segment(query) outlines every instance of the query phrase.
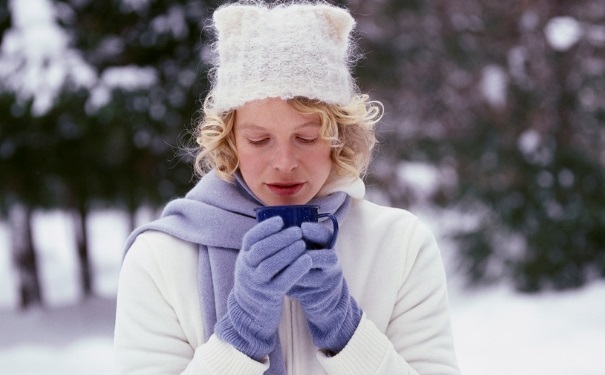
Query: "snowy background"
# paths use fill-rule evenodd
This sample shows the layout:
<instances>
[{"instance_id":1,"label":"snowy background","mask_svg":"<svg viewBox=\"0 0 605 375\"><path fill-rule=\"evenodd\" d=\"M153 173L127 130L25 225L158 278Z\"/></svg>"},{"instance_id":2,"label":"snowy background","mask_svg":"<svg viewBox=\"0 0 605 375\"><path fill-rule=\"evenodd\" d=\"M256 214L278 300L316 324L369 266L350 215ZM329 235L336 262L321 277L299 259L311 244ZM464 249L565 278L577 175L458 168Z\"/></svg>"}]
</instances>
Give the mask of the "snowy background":
<instances>
[{"instance_id":1,"label":"snowy background","mask_svg":"<svg viewBox=\"0 0 605 375\"><path fill-rule=\"evenodd\" d=\"M35 308L24 312L16 311L15 279L10 267L9 236L6 222L0 226L0 375L44 375L109 374L113 373L112 350L112 337L116 287L122 246L127 234L127 218L118 211L95 212L91 219L90 225L95 278L95 289L98 297L81 302L76 287L77 270L70 217L60 212L39 212L35 218L35 240L39 250L44 299L49 305L42 309ZM475 290L465 290L448 262L452 252L445 238L442 242L442 251L448 268L454 335L461 372L466 375L605 375L605 282L595 283L578 290L569 292L551 292L534 295L517 294L504 284ZM447 215L427 215L423 218L436 230L446 226L442 222ZM150 217L147 213L140 216L140 220Z\"/></svg>"},{"instance_id":2,"label":"snowy background","mask_svg":"<svg viewBox=\"0 0 605 375\"><path fill-rule=\"evenodd\" d=\"M123 243L127 234L127 217L120 212L110 211L95 212L90 219L91 247L96 297L82 302L79 294L72 219L62 212L36 212L34 237L39 258L45 307L30 309L24 312L17 311L16 278L11 267L10 238L7 222L0 222L0 375L112 374L113 366L111 350L116 287ZM498 285L472 290L464 289L452 266L453 249L442 235L442 250L448 271L455 343L462 373L466 375L605 375L605 282L597 282L575 291L527 295L514 292L508 285ZM0 77L6 85L20 94L20 100L34 99L34 111L39 114L47 111L63 82L69 81L92 90L95 94L87 109L92 110L106 102L109 88L124 85L146 87L154 83L155 77L147 71L134 69L109 70L101 77L96 77L76 50L70 49L68 41L54 21L52 4L45 0L11 1L14 29L5 35L1 50ZM544 32L552 48L562 51L571 48L586 29L571 17L558 17L549 22ZM495 67L484 69L482 90L486 98L495 104L502 103L506 82L501 70ZM447 215L426 213L425 220L438 233L450 226L453 219ZM592 29L595 37L605 35L602 27ZM151 216L143 211L138 221L146 221Z\"/></svg>"}]
</instances>

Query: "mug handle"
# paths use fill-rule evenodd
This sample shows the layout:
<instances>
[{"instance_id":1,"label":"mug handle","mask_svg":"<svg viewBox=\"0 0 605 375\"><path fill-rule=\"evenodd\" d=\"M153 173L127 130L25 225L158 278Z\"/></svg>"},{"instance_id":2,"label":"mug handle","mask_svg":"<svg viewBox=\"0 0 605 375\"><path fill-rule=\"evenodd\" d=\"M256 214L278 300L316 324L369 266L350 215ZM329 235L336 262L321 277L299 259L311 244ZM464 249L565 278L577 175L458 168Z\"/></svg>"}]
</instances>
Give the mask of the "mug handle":
<instances>
[{"instance_id":1,"label":"mug handle","mask_svg":"<svg viewBox=\"0 0 605 375\"><path fill-rule=\"evenodd\" d=\"M327 217L332 221L333 227L333 234L332 239L330 243L330 248L334 248L337 238L339 229L339 225L337 220L335 216L333 214L329 213L321 213L317 215L318 219L323 217Z\"/></svg>"}]
</instances>

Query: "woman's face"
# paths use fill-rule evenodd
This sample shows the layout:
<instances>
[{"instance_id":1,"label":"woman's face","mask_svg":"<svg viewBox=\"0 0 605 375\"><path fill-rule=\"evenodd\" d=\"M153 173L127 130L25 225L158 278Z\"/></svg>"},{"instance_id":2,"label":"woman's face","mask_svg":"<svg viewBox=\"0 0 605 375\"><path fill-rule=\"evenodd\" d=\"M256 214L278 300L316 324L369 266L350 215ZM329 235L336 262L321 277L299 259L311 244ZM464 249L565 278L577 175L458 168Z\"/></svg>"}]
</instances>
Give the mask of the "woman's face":
<instances>
[{"instance_id":1,"label":"woman's face","mask_svg":"<svg viewBox=\"0 0 605 375\"><path fill-rule=\"evenodd\" d=\"M315 196L327 180L332 166L330 145L320 137L320 115L301 115L283 99L271 98L266 100L250 102L236 109L234 128L235 142L239 160L239 168L246 183L257 197L266 205L279 205L306 204Z\"/></svg>"}]
</instances>

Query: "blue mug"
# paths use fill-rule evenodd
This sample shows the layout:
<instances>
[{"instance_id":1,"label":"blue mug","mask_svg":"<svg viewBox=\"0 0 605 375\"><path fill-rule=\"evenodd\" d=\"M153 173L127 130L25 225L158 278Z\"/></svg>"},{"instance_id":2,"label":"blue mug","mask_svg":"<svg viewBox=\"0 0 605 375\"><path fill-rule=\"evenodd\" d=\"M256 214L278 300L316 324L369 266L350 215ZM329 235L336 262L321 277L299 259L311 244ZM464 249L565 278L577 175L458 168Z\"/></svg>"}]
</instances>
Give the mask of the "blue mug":
<instances>
[{"instance_id":1,"label":"blue mug","mask_svg":"<svg viewBox=\"0 0 605 375\"><path fill-rule=\"evenodd\" d=\"M300 226L304 222L318 222L320 218L327 217L332 221L333 227L333 235L330 244L330 248L334 248L339 229L338 221L334 215L330 213L319 213L319 206L315 205L286 205L282 206L266 206L255 208L257 222L261 222L271 217L278 216L282 217L285 227Z\"/></svg>"}]
</instances>

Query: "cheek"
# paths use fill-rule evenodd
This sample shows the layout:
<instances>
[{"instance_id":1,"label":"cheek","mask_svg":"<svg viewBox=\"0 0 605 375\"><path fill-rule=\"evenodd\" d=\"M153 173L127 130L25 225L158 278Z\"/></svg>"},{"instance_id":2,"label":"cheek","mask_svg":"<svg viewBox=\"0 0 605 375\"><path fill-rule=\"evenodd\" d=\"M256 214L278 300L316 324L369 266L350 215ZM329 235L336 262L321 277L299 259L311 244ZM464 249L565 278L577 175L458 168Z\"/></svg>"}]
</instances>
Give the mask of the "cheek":
<instances>
[{"instance_id":1,"label":"cheek","mask_svg":"<svg viewBox=\"0 0 605 375\"><path fill-rule=\"evenodd\" d=\"M307 169L313 172L318 178L322 178L327 177L331 170L333 165L331 153L331 148L328 146L327 148L323 147L315 152L310 154L313 155L305 160L307 160Z\"/></svg>"},{"instance_id":2,"label":"cheek","mask_svg":"<svg viewBox=\"0 0 605 375\"><path fill-rule=\"evenodd\" d=\"M317 157L316 162L319 163L324 166L330 166L332 163L332 148L328 145L324 146L326 147L322 147L320 151L316 153Z\"/></svg>"},{"instance_id":3,"label":"cheek","mask_svg":"<svg viewBox=\"0 0 605 375\"><path fill-rule=\"evenodd\" d=\"M239 162L239 169L247 183L248 182L254 180L260 175L264 167L265 163L261 155L257 152L250 150L245 147L236 148L238 156Z\"/></svg>"}]
</instances>

